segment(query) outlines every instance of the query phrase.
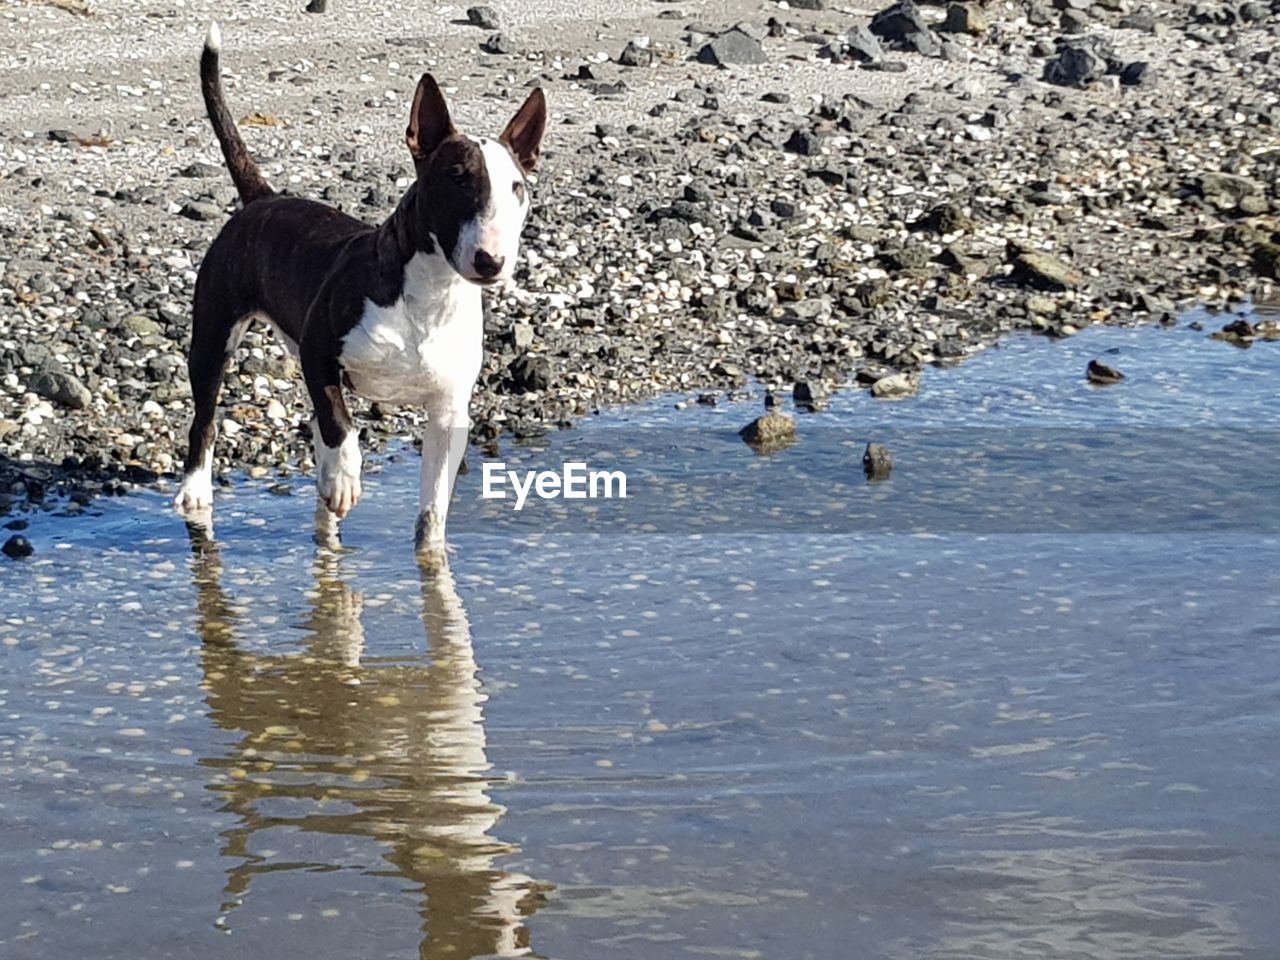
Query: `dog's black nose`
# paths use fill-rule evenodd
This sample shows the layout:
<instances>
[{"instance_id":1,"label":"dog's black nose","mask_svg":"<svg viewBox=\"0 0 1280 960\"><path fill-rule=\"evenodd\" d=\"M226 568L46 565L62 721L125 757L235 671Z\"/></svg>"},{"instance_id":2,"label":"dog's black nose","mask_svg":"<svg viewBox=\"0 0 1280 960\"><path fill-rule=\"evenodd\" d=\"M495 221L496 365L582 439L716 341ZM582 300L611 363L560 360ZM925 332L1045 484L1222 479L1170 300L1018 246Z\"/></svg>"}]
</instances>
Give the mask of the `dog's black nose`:
<instances>
[{"instance_id":1,"label":"dog's black nose","mask_svg":"<svg viewBox=\"0 0 1280 960\"><path fill-rule=\"evenodd\" d=\"M486 279L493 278L499 274L505 262L505 258L495 258L483 250L475 252L474 267L479 276Z\"/></svg>"}]
</instances>

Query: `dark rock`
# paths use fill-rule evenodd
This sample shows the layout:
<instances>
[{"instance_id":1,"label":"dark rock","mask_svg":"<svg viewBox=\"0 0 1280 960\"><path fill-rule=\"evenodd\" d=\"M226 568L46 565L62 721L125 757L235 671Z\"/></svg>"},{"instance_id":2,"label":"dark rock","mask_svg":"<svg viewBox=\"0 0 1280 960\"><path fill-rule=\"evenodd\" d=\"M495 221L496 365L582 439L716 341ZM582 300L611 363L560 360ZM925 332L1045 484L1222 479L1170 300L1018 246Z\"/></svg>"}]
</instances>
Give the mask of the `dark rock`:
<instances>
[{"instance_id":1,"label":"dark rock","mask_svg":"<svg viewBox=\"0 0 1280 960\"><path fill-rule=\"evenodd\" d=\"M27 538L19 534L15 534L7 539L0 549L6 556L14 560L21 559L31 556L34 552L34 548Z\"/></svg>"},{"instance_id":2,"label":"dark rock","mask_svg":"<svg viewBox=\"0 0 1280 960\"><path fill-rule=\"evenodd\" d=\"M722 33L700 49L696 57L699 62L714 65L743 64L755 64L767 62L767 58L760 41L737 26Z\"/></svg>"},{"instance_id":3,"label":"dark rock","mask_svg":"<svg viewBox=\"0 0 1280 960\"><path fill-rule=\"evenodd\" d=\"M1100 79L1107 73L1108 65L1105 59L1088 45L1071 45L1063 48L1058 55L1047 62L1044 71L1044 81L1061 86L1083 86Z\"/></svg>"},{"instance_id":4,"label":"dark rock","mask_svg":"<svg viewBox=\"0 0 1280 960\"><path fill-rule=\"evenodd\" d=\"M789 0L789 4L791 8L815 11L822 10L826 8L825 0Z\"/></svg>"},{"instance_id":5,"label":"dark rock","mask_svg":"<svg viewBox=\"0 0 1280 960\"><path fill-rule=\"evenodd\" d=\"M510 365L509 372L513 389L518 393L525 393L545 390L551 384L551 362L543 355L525 354L515 359Z\"/></svg>"},{"instance_id":6,"label":"dark rock","mask_svg":"<svg viewBox=\"0 0 1280 960\"><path fill-rule=\"evenodd\" d=\"M1120 74L1120 83L1125 86L1152 86L1155 82L1156 74L1147 61L1135 61L1126 65Z\"/></svg>"},{"instance_id":7,"label":"dark rock","mask_svg":"<svg viewBox=\"0 0 1280 960\"><path fill-rule=\"evenodd\" d=\"M893 467L893 460L891 452L883 445L869 442L865 448L862 462L865 476L870 482L880 482L889 478Z\"/></svg>"},{"instance_id":8,"label":"dark rock","mask_svg":"<svg viewBox=\"0 0 1280 960\"><path fill-rule=\"evenodd\" d=\"M1082 11L1067 8L1060 16L1060 26L1064 34L1073 35L1083 34L1088 30L1091 21L1088 15Z\"/></svg>"},{"instance_id":9,"label":"dark rock","mask_svg":"<svg viewBox=\"0 0 1280 960\"><path fill-rule=\"evenodd\" d=\"M486 5L478 5L467 8L466 15L468 23L482 29L495 31L500 28L500 19L497 12L493 8Z\"/></svg>"},{"instance_id":10,"label":"dark rock","mask_svg":"<svg viewBox=\"0 0 1280 960\"><path fill-rule=\"evenodd\" d=\"M496 55L508 55L516 53L516 45L504 33L495 33L486 40L481 46L482 51Z\"/></svg>"},{"instance_id":11,"label":"dark rock","mask_svg":"<svg viewBox=\"0 0 1280 960\"><path fill-rule=\"evenodd\" d=\"M35 373L27 383L27 389L46 399L72 409L84 409L92 402L92 394L80 379L69 373L46 366Z\"/></svg>"},{"instance_id":12,"label":"dark rock","mask_svg":"<svg viewBox=\"0 0 1280 960\"><path fill-rule=\"evenodd\" d=\"M327 0L310 0L305 8L305 13L316 14L324 14L327 10Z\"/></svg>"},{"instance_id":13,"label":"dark rock","mask_svg":"<svg viewBox=\"0 0 1280 960\"><path fill-rule=\"evenodd\" d=\"M918 220L908 225L911 230L925 230L941 234L946 234L972 230L975 224L959 205L952 202L945 202L935 207Z\"/></svg>"},{"instance_id":14,"label":"dark rock","mask_svg":"<svg viewBox=\"0 0 1280 960\"><path fill-rule=\"evenodd\" d=\"M872 33L894 44L903 44L912 34L930 31L930 27L913 0L899 0L874 15L870 28Z\"/></svg>"},{"instance_id":15,"label":"dark rock","mask_svg":"<svg viewBox=\"0 0 1280 960\"><path fill-rule=\"evenodd\" d=\"M1223 209L1233 209L1246 197L1262 194L1262 185L1257 181L1245 176L1221 172L1205 172L1196 177L1195 184L1201 196Z\"/></svg>"},{"instance_id":16,"label":"dark rock","mask_svg":"<svg viewBox=\"0 0 1280 960\"><path fill-rule=\"evenodd\" d=\"M194 178L220 177L226 175L224 168L218 165L201 161L196 161L183 168L180 172L183 177Z\"/></svg>"},{"instance_id":17,"label":"dark rock","mask_svg":"<svg viewBox=\"0 0 1280 960\"><path fill-rule=\"evenodd\" d=\"M796 130L783 146L786 151L804 156L815 156L821 154L821 138L806 130Z\"/></svg>"},{"instance_id":18,"label":"dark rock","mask_svg":"<svg viewBox=\"0 0 1280 960\"><path fill-rule=\"evenodd\" d=\"M1119 371L1097 360L1091 360L1086 369L1086 375L1089 382L1098 385L1108 385L1117 383L1125 379L1125 375Z\"/></svg>"},{"instance_id":19,"label":"dark rock","mask_svg":"<svg viewBox=\"0 0 1280 960\"><path fill-rule=\"evenodd\" d=\"M67 143L79 140L77 135L73 132L65 129L52 129L48 131L47 137L50 141L58 143Z\"/></svg>"},{"instance_id":20,"label":"dark rock","mask_svg":"<svg viewBox=\"0 0 1280 960\"><path fill-rule=\"evenodd\" d=\"M618 61L620 65L630 67L648 67L653 65L655 59L653 50L646 46L642 46L633 41L628 42L619 56Z\"/></svg>"},{"instance_id":21,"label":"dark rock","mask_svg":"<svg viewBox=\"0 0 1280 960\"><path fill-rule=\"evenodd\" d=\"M1013 279L1017 282L1040 289L1055 290L1076 287L1083 281L1081 274L1055 255L1041 251L1020 251L1015 254L1013 261Z\"/></svg>"},{"instance_id":22,"label":"dark rock","mask_svg":"<svg viewBox=\"0 0 1280 960\"><path fill-rule=\"evenodd\" d=\"M1254 267L1260 276L1280 280L1280 239L1268 239L1264 237L1258 237L1253 243L1251 255Z\"/></svg>"},{"instance_id":23,"label":"dark rock","mask_svg":"<svg viewBox=\"0 0 1280 960\"><path fill-rule=\"evenodd\" d=\"M798 381L794 384L792 394L793 402L798 409L813 412L822 408L825 404L825 398L807 381Z\"/></svg>"},{"instance_id":24,"label":"dark rock","mask_svg":"<svg viewBox=\"0 0 1280 960\"><path fill-rule=\"evenodd\" d=\"M212 221L221 217L222 213L221 209L215 204L199 201L188 201L181 209L180 213L183 217L196 221Z\"/></svg>"},{"instance_id":25,"label":"dark rock","mask_svg":"<svg viewBox=\"0 0 1280 960\"><path fill-rule=\"evenodd\" d=\"M908 72L909 67L905 62L901 61L886 61L888 60L863 64L863 69L879 72L899 74Z\"/></svg>"},{"instance_id":26,"label":"dark rock","mask_svg":"<svg viewBox=\"0 0 1280 960\"><path fill-rule=\"evenodd\" d=\"M939 29L942 32L980 36L988 32L990 25L984 13L974 3L949 3L947 9L947 15L945 21Z\"/></svg>"}]
</instances>

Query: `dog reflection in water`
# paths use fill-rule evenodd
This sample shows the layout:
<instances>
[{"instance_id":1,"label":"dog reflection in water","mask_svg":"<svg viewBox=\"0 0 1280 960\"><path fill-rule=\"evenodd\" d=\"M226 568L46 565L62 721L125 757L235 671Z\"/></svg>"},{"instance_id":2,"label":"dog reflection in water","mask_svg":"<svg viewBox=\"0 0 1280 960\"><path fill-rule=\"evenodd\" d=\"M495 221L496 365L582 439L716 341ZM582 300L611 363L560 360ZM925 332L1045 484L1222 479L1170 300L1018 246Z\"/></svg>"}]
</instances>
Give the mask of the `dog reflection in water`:
<instances>
[{"instance_id":1,"label":"dog reflection in water","mask_svg":"<svg viewBox=\"0 0 1280 960\"><path fill-rule=\"evenodd\" d=\"M341 578L339 554L323 548L318 552L305 652L290 656L253 652L244 645L241 615L223 587L219 546L195 526L192 531L206 695L214 723L239 737L228 755L203 761L218 772L211 786L238 822L224 833L223 855L239 862L229 870L220 925L229 925L236 906L249 899L255 878L284 870L313 872L348 867L359 844L346 844L340 863L264 856L261 851L297 842L295 832L380 841L388 864L367 873L402 877L421 888L423 927L421 959L530 955L524 919L539 906L548 887L494 867L497 858L514 850L489 835L504 810L487 796L483 703L466 615L448 569L423 570L422 595L428 654L415 662L373 663L363 657L362 597ZM323 844L302 844L311 857Z\"/></svg>"}]
</instances>

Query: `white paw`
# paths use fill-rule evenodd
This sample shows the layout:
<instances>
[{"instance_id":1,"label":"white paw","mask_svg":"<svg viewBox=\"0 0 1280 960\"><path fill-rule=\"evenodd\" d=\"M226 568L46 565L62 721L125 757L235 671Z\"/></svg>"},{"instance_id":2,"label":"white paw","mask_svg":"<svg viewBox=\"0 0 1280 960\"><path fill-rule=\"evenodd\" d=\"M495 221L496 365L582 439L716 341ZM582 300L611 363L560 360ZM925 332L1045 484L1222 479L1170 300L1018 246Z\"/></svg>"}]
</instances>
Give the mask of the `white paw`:
<instances>
[{"instance_id":1,"label":"white paw","mask_svg":"<svg viewBox=\"0 0 1280 960\"><path fill-rule=\"evenodd\" d=\"M318 438L315 448L317 469L317 484L318 494L330 511L338 517L345 517L358 502L362 493L360 480L361 458L357 436L354 431L348 434L337 448L329 448Z\"/></svg>"},{"instance_id":2,"label":"white paw","mask_svg":"<svg viewBox=\"0 0 1280 960\"><path fill-rule=\"evenodd\" d=\"M178 492L173 499L174 507L183 514L190 514L209 511L212 507L213 493L211 470L202 468L184 476Z\"/></svg>"}]
</instances>

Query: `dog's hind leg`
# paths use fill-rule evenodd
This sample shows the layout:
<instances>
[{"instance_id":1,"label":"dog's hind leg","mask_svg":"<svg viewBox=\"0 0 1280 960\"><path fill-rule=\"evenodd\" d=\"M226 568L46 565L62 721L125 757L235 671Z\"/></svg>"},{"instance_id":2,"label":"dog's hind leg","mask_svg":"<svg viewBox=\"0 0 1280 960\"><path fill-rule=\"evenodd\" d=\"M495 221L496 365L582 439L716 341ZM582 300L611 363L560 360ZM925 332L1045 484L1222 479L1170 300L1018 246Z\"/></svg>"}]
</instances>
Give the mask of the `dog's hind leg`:
<instances>
[{"instance_id":1,"label":"dog's hind leg","mask_svg":"<svg viewBox=\"0 0 1280 960\"><path fill-rule=\"evenodd\" d=\"M228 361L244 334L254 314L239 314L220 309L197 289L193 313L192 341L188 359L188 368L194 408L182 483L174 501L175 507L185 514L207 512L212 506L212 472L214 445L217 431L215 417L222 376Z\"/></svg>"}]
</instances>

